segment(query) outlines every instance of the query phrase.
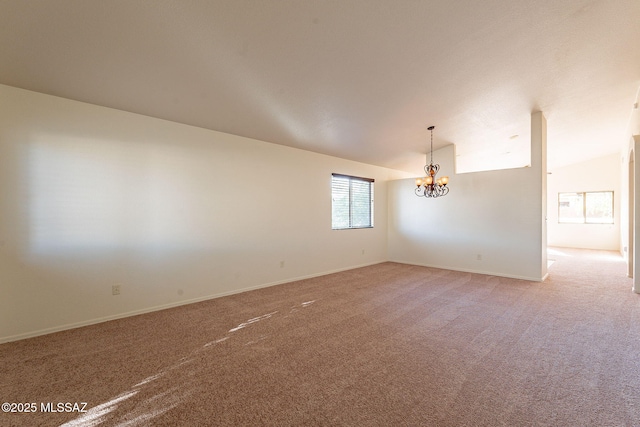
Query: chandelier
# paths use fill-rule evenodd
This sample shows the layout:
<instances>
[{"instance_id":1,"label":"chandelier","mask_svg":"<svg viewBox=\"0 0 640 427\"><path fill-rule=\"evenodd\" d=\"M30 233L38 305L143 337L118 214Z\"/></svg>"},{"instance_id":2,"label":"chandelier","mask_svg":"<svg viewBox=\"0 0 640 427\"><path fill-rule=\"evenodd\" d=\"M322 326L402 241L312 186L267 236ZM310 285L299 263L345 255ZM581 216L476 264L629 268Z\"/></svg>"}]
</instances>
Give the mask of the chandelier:
<instances>
[{"instance_id":1,"label":"chandelier","mask_svg":"<svg viewBox=\"0 0 640 427\"><path fill-rule=\"evenodd\" d=\"M436 126L431 126L427 129L431 131L431 159L429 164L424 167L426 175L424 178L416 178L416 185L415 194L420 197L436 198L448 194L449 190L447 186L449 179L448 175L440 178L436 179L436 175L441 167L437 164L433 164L433 130Z\"/></svg>"}]
</instances>

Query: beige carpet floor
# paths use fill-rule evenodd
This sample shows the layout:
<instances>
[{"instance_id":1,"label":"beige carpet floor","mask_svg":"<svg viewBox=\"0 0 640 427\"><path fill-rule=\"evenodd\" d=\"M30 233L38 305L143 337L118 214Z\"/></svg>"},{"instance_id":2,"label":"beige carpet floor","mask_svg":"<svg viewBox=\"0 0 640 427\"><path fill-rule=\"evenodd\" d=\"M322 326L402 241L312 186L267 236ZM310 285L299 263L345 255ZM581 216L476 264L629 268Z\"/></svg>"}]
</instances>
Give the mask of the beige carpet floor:
<instances>
[{"instance_id":1,"label":"beige carpet floor","mask_svg":"<svg viewBox=\"0 0 640 427\"><path fill-rule=\"evenodd\" d=\"M611 252L553 249L549 280L539 283L391 263L385 263L40 337L0 345L0 401L37 404L36 413L0 413L1 426L137 426L141 425L298 426L640 426L640 295L634 294L621 257ZM42 405L62 403L87 403L86 412L42 412Z\"/></svg>"}]
</instances>

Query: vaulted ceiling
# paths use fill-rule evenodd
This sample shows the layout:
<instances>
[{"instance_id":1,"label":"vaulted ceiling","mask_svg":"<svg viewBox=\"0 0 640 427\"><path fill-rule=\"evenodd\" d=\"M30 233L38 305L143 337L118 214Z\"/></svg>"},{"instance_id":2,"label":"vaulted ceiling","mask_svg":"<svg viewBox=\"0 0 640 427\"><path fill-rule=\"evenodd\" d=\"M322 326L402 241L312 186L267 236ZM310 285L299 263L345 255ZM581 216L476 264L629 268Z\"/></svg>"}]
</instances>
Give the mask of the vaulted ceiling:
<instances>
[{"instance_id":1,"label":"vaulted ceiling","mask_svg":"<svg viewBox=\"0 0 640 427\"><path fill-rule=\"evenodd\" d=\"M1 0L0 5L0 83L62 97L419 174L423 166L429 139L427 127L435 124L434 145L456 144L458 172L523 166L529 163L530 112L543 110L548 120L548 155L551 168L616 152L627 142L629 119L640 83L640 0L465 0L188 0L75 0L33 1Z\"/></svg>"}]
</instances>

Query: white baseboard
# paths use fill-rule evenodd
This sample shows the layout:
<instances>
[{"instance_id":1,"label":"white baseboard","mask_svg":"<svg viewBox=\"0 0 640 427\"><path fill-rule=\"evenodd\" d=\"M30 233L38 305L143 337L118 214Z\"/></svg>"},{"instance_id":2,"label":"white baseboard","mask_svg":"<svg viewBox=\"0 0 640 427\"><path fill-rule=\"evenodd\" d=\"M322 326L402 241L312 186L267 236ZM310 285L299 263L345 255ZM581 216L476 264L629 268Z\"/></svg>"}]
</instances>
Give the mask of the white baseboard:
<instances>
[{"instance_id":1,"label":"white baseboard","mask_svg":"<svg viewBox=\"0 0 640 427\"><path fill-rule=\"evenodd\" d=\"M430 264L418 263L412 263L404 261L389 260L389 262L394 262L404 264L420 266L439 269L478 274L485 275L503 277L507 278L524 280L536 282L543 282L548 277L548 273L542 278L532 277L526 276L512 275L496 272L487 271L471 269L467 269L447 266L434 265Z\"/></svg>"},{"instance_id":2,"label":"white baseboard","mask_svg":"<svg viewBox=\"0 0 640 427\"><path fill-rule=\"evenodd\" d=\"M266 283L239 289L214 294L196 298L140 309L108 316L71 323L10 336L0 337L0 344L49 334L105 322L147 313L195 303L226 296L249 291L292 282L355 269L386 262L387 261L383 260L374 262L332 270L328 271L290 278L284 280Z\"/></svg>"}]
</instances>

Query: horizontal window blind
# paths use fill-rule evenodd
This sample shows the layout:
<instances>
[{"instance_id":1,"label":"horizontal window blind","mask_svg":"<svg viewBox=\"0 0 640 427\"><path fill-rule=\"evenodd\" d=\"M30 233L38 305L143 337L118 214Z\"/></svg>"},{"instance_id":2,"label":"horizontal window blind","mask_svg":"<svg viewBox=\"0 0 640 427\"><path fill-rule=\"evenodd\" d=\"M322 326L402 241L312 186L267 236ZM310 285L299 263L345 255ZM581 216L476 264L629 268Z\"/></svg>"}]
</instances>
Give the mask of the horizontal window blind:
<instances>
[{"instance_id":1,"label":"horizontal window blind","mask_svg":"<svg viewBox=\"0 0 640 427\"><path fill-rule=\"evenodd\" d=\"M338 174L332 174L332 229L368 228L373 227L373 189L374 179L356 177Z\"/></svg>"}]
</instances>

